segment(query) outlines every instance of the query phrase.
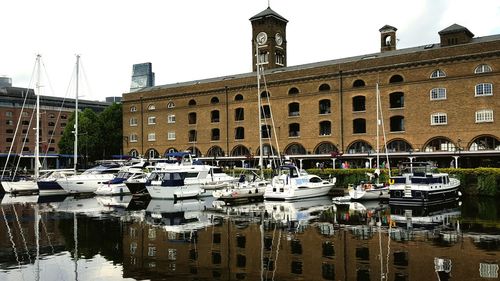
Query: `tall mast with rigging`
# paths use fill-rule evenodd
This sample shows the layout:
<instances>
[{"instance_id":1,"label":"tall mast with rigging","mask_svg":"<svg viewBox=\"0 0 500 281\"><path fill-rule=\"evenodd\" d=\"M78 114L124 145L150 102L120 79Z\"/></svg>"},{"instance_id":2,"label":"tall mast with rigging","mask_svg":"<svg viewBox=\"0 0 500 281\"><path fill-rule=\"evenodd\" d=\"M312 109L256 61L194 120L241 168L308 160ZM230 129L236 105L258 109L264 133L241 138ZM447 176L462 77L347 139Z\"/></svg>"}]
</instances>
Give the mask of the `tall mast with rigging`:
<instances>
[{"instance_id":1,"label":"tall mast with rigging","mask_svg":"<svg viewBox=\"0 0 500 281\"><path fill-rule=\"evenodd\" d=\"M40 142L39 137L40 139L40 133L39 129L40 123L40 98L42 85L41 84L41 56L39 53L37 56L37 72L36 97L36 104L35 108L36 112L35 113L36 117L35 132L35 158L34 175L35 179L38 179L40 172L40 163L39 158L40 152L39 148Z\"/></svg>"},{"instance_id":2,"label":"tall mast with rigging","mask_svg":"<svg viewBox=\"0 0 500 281\"><path fill-rule=\"evenodd\" d=\"M74 142L74 169L75 175L77 171L78 149L78 101L79 91L78 93L79 85L79 65L80 55L76 55L77 60L76 61L76 84L75 105L75 113L74 134L75 135Z\"/></svg>"},{"instance_id":3,"label":"tall mast with rigging","mask_svg":"<svg viewBox=\"0 0 500 281\"><path fill-rule=\"evenodd\" d=\"M262 132L262 122L261 118L262 114L262 107L260 93L260 78L261 64L259 58L259 51L258 44L259 43L255 42L256 50L256 61L257 69L256 67L257 75L257 87L258 109L258 117L259 131L258 129L259 135L259 167L261 175L259 176L263 177L263 153Z\"/></svg>"}]
</instances>

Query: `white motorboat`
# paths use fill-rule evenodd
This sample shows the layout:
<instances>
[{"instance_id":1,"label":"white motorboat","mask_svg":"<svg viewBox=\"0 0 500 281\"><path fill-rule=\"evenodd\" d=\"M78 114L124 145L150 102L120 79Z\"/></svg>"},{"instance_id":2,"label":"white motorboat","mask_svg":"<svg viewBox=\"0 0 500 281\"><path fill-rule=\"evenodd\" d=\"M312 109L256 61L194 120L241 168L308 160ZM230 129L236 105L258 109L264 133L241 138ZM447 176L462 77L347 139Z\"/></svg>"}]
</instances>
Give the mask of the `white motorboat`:
<instances>
[{"instance_id":1,"label":"white motorboat","mask_svg":"<svg viewBox=\"0 0 500 281\"><path fill-rule=\"evenodd\" d=\"M249 178L246 174L243 173L237 182L225 188L213 191L212 195L218 200L222 200L227 202L256 200L263 199L266 187L269 182L270 181L259 178L257 174L253 173L253 177ZM252 171L251 169L247 169L244 171Z\"/></svg>"},{"instance_id":2,"label":"white motorboat","mask_svg":"<svg viewBox=\"0 0 500 281\"><path fill-rule=\"evenodd\" d=\"M405 163L400 176L395 176L390 178L389 195L390 193L389 202L392 205L425 205L440 204L459 200L460 193L458 189L460 185L460 180L451 177L446 173L439 173L429 162L412 162Z\"/></svg>"},{"instance_id":3,"label":"white motorboat","mask_svg":"<svg viewBox=\"0 0 500 281\"><path fill-rule=\"evenodd\" d=\"M185 178L185 173L180 171L153 171L147 180L145 185L151 197L158 199L175 199L190 198L202 196L210 196L211 194L206 191L200 184L185 184L184 180Z\"/></svg>"},{"instance_id":4,"label":"white motorboat","mask_svg":"<svg viewBox=\"0 0 500 281\"><path fill-rule=\"evenodd\" d=\"M142 161L138 163L131 166L124 166L113 179L104 183L104 184L100 185L94 193L98 195L122 195L131 193L127 186L125 182L130 178L134 179L143 178L146 172L143 169L145 162Z\"/></svg>"},{"instance_id":5,"label":"white motorboat","mask_svg":"<svg viewBox=\"0 0 500 281\"><path fill-rule=\"evenodd\" d=\"M267 185L264 195L264 199L276 199L287 200L300 199L320 196L327 195L333 186L335 185L336 179L332 177L329 181L321 179L319 176L309 174L305 171L301 171L294 165L281 165L278 170L278 175L273 177L270 184Z\"/></svg>"}]
</instances>

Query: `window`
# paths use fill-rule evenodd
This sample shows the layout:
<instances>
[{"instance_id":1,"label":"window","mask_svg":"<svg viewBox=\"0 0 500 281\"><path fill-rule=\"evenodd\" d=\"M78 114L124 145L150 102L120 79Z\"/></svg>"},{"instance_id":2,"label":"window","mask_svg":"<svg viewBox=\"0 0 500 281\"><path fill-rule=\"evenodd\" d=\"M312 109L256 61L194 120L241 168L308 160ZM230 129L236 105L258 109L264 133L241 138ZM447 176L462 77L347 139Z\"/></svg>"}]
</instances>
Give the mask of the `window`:
<instances>
[{"instance_id":1,"label":"window","mask_svg":"<svg viewBox=\"0 0 500 281\"><path fill-rule=\"evenodd\" d=\"M242 94L237 94L234 99L236 101L242 101L244 99Z\"/></svg>"},{"instance_id":2,"label":"window","mask_svg":"<svg viewBox=\"0 0 500 281\"><path fill-rule=\"evenodd\" d=\"M54 113L50 113L48 116L49 119L54 119L55 118L55 114Z\"/></svg>"},{"instance_id":3,"label":"window","mask_svg":"<svg viewBox=\"0 0 500 281\"><path fill-rule=\"evenodd\" d=\"M215 128L211 130L211 139L212 141L216 141L220 140L220 130L217 128Z\"/></svg>"},{"instance_id":4,"label":"window","mask_svg":"<svg viewBox=\"0 0 500 281\"><path fill-rule=\"evenodd\" d=\"M447 114L445 113L436 113L431 115L431 125L446 125L447 123Z\"/></svg>"},{"instance_id":5,"label":"window","mask_svg":"<svg viewBox=\"0 0 500 281\"><path fill-rule=\"evenodd\" d=\"M7 143L11 143L13 140L13 138L6 138L6 141Z\"/></svg>"},{"instance_id":6,"label":"window","mask_svg":"<svg viewBox=\"0 0 500 281\"><path fill-rule=\"evenodd\" d=\"M394 75L390 78L389 83L399 83L404 82L404 80L402 76L400 75Z\"/></svg>"},{"instance_id":7,"label":"window","mask_svg":"<svg viewBox=\"0 0 500 281\"><path fill-rule=\"evenodd\" d=\"M154 133L149 133L148 136L148 141L155 141L156 139L156 134Z\"/></svg>"},{"instance_id":8,"label":"window","mask_svg":"<svg viewBox=\"0 0 500 281\"><path fill-rule=\"evenodd\" d=\"M135 106L131 106L130 108L130 112L136 112L137 111L137 107ZM54 118L55 116L52 114L50 118Z\"/></svg>"},{"instance_id":9,"label":"window","mask_svg":"<svg viewBox=\"0 0 500 281\"><path fill-rule=\"evenodd\" d=\"M156 124L156 117L152 116L151 116L149 117L148 118L148 125L151 125Z\"/></svg>"},{"instance_id":10,"label":"window","mask_svg":"<svg viewBox=\"0 0 500 281\"><path fill-rule=\"evenodd\" d=\"M476 111L475 116L475 122L478 123L489 122L493 122L493 110L479 110L481 111Z\"/></svg>"},{"instance_id":11,"label":"window","mask_svg":"<svg viewBox=\"0 0 500 281\"><path fill-rule=\"evenodd\" d=\"M275 61L277 65L279 65L283 66L284 64L284 55L282 53L278 52L276 52L275 55Z\"/></svg>"},{"instance_id":12,"label":"window","mask_svg":"<svg viewBox=\"0 0 500 281\"><path fill-rule=\"evenodd\" d=\"M353 120L353 133L356 134L362 133L366 133L366 120L362 118L358 118Z\"/></svg>"},{"instance_id":13,"label":"window","mask_svg":"<svg viewBox=\"0 0 500 281\"><path fill-rule=\"evenodd\" d=\"M261 99L266 99L270 98L270 93L267 91L263 91L260 95Z\"/></svg>"},{"instance_id":14,"label":"window","mask_svg":"<svg viewBox=\"0 0 500 281\"><path fill-rule=\"evenodd\" d=\"M430 100L445 100L446 98L446 88L433 88L430 92Z\"/></svg>"},{"instance_id":15,"label":"window","mask_svg":"<svg viewBox=\"0 0 500 281\"><path fill-rule=\"evenodd\" d=\"M293 87L289 89L288 94L289 95L294 95L299 94L299 89L295 87Z\"/></svg>"},{"instance_id":16,"label":"window","mask_svg":"<svg viewBox=\"0 0 500 281\"><path fill-rule=\"evenodd\" d=\"M392 116L390 119L390 131L393 132L400 132L405 131L404 122L404 117L402 116Z\"/></svg>"},{"instance_id":17,"label":"window","mask_svg":"<svg viewBox=\"0 0 500 281\"><path fill-rule=\"evenodd\" d=\"M8 117L13 117L13 112L9 111L7 111L5 116Z\"/></svg>"},{"instance_id":18,"label":"window","mask_svg":"<svg viewBox=\"0 0 500 281\"><path fill-rule=\"evenodd\" d=\"M192 130L188 131L188 141L191 142L196 142L197 140L197 134L196 130Z\"/></svg>"},{"instance_id":19,"label":"window","mask_svg":"<svg viewBox=\"0 0 500 281\"><path fill-rule=\"evenodd\" d=\"M130 126L136 126L138 125L138 121L137 118L130 118L129 123Z\"/></svg>"},{"instance_id":20,"label":"window","mask_svg":"<svg viewBox=\"0 0 500 281\"><path fill-rule=\"evenodd\" d=\"M271 113L270 106L268 105L263 105L261 109L261 119L267 118L271 118Z\"/></svg>"},{"instance_id":21,"label":"window","mask_svg":"<svg viewBox=\"0 0 500 281\"><path fill-rule=\"evenodd\" d=\"M168 260L173 261L177 260L177 250L175 249L168 249Z\"/></svg>"},{"instance_id":22,"label":"window","mask_svg":"<svg viewBox=\"0 0 500 281\"><path fill-rule=\"evenodd\" d=\"M152 246L149 246L148 249L148 256L152 257L156 256L156 247Z\"/></svg>"},{"instance_id":23,"label":"window","mask_svg":"<svg viewBox=\"0 0 500 281\"><path fill-rule=\"evenodd\" d=\"M400 92L393 92L395 93L391 93L389 97L390 104L390 108L403 108L404 106L404 93Z\"/></svg>"},{"instance_id":24,"label":"window","mask_svg":"<svg viewBox=\"0 0 500 281\"><path fill-rule=\"evenodd\" d=\"M22 125L27 126L29 125L29 121L27 120L22 120L21 123Z\"/></svg>"},{"instance_id":25,"label":"window","mask_svg":"<svg viewBox=\"0 0 500 281\"><path fill-rule=\"evenodd\" d=\"M168 140L175 140L176 138L176 133L173 131L169 131L167 137Z\"/></svg>"},{"instance_id":26,"label":"window","mask_svg":"<svg viewBox=\"0 0 500 281\"><path fill-rule=\"evenodd\" d=\"M261 128L261 137L264 138L270 138L271 136L271 126L269 125L263 125Z\"/></svg>"},{"instance_id":27,"label":"window","mask_svg":"<svg viewBox=\"0 0 500 281\"><path fill-rule=\"evenodd\" d=\"M331 112L331 103L329 99L319 100L319 114L330 114Z\"/></svg>"},{"instance_id":28,"label":"window","mask_svg":"<svg viewBox=\"0 0 500 281\"><path fill-rule=\"evenodd\" d=\"M326 84L321 84L319 88L320 93L321 92L326 91L330 91L331 88L330 85L329 85L325 83Z\"/></svg>"},{"instance_id":29,"label":"window","mask_svg":"<svg viewBox=\"0 0 500 281\"><path fill-rule=\"evenodd\" d=\"M65 114L61 115L61 119L67 119L67 115L63 115Z\"/></svg>"},{"instance_id":30,"label":"window","mask_svg":"<svg viewBox=\"0 0 500 281\"><path fill-rule=\"evenodd\" d=\"M363 87L365 86L365 82L363 80L359 79L357 80L355 80L353 84L353 88Z\"/></svg>"},{"instance_id":31,"label":"window","mask_svg":"<svg viewBox=\"0 0 500 281\"><path fill-rule=\"evenodd\" d=\"M211 122L214 123L218 123L220 121L219 114L220 116L219 111L220 110L215 110L211 111Z\"/></svg>"},{"instance_id":32,"label":"window","mask_svg":"<svg viewBox=\"0 0 500 281\"><path fill-rule=\"evenodd\" d=\"M137 134L131 134L129 137L129 141L132 142L136 142L138 141L138 137Z\"/></svg>"},{"instance_id":33,"label":"window","mask_svg":"<svg viewBox=\"0 0 500 281\"><path fill-rule=\"evenodd\" d=\"M155 110L156 108L154 104L150 104L149 106L148 104L148 110L151 111Z\"/></svg>"},{"instance_id":34,"label":"window","mask_svg":"<svg viewBox=\"0 0 500 281\"><path fill-rule=\"evenodd\" d=\"M291 123L293 124L289 124L289 137L300 137L300 124L296 123Z\"/></svg>"},{"instance_id":35,"label":"window","mask_svg":"<svg viewBox=\"0 0 500 281\"><path fill-rule=\"evenodd\" d=\"M300 116L300 104L295 102L294 103L290 103L288 106L288 115L289 117Z\"/></svg>"},{"instance_id":36,"label":"window","mask_svg":"<svg viewBox=\"0 0 500 281\"><path fill-rule=\"evenodd\" d=\"M13 134L14 132L14 130L12 129L7 129L6 132L8 134Z\"/></svg>"},{"instance_id":37,"label":"window","mask_svg":"<svg viewBox=\"0 0 500 281\"><path fill-rule=\"evenodd\" d=\"M219 102L219 101L218 97L212 97L210 103L213 104L218 104Z\"/></svg>"},{"instance_id":38,"label":"window","mask_svg":"<svg viewBox=\"0 0 500 281\"><path fill-rule=\"evenodd\" d=\"M244 139L245 135L244 132L244 128L242 127L236 127L235 130L235 139Z\"/></svg>"},{"instance_id":39,"label":"window","mask_svg":"<svg viewBox=\"0 0 500 281\"><path fill-rule=\"evenodd\" d=\"M197 104L195 100L193 99L191 99L188 103L189 106L195 106Z\"/></svg>"},{"instance_id":40,"label":"window","mask_svg":"<svg viewBox=\"0 0 500 281\"><path fill-rule=\"evenodd\" d=\"M258 63L268 63L269 52L265 51L267 52L263 52L259 53Z\"/></svg>"},{"instance_id":41,"label":"window","mask_svg":"<svg viewBox=\"0 0 500 281\"><path fill-rule=\"evenodd\" d=\"M331 122L329 121L321 121L319 124L319 135L322 136L330 136L331 134Z\"/></svg>"},{"instance_id":42,"label":"window","mask_svg":"<svg viewBox=\"0 0 500 281\"><path fill-rule=\"evenodd\" d=\"M170 114L169 116L168 114L168 123L175 123L176 121L175 115L174 114Z\"/></svg>"},{"instance_id":43,"label":"window","mask_svg":"<svg viewBox=\"0 0 500 281\"><path fill-rule=\"evenodd\" d=\"M492 89L493 87L491 83L480 83L482 84L477 84L475 87L475 96L488 96L493 95Z\"/></svg>"},{"instance_id":44,"label":"window","mask_svg":"<svg viewBox=\"0 0 500 281\"><path fill-rule=\"evenodd\" d=\"M480 64L479 67L478 65L474 71L475 74L477 74L491 72L492 70L490 66L486 64Z\"/></svg>"},{"instance_id":45,"label":"window","mask_svg":"<svg viewBox=\"0 0 500 281\"><path fill-rule=\"evenodd\" d=\"M446 77L446 76L445 72L439 69L438 69L434 71L433 71L430 76L431 79L437 78L441 78Z\"/></svg>"},{"instance_id":46,"label":"window","mask_svg":"<svg viewBox=\"0 0 500 281\"><path fill-rule=\"evenodd\" d=\"M171 109L175 107L175 103L174 102L170 102L167 104L167 108Z\"/></svg>"},{"instance_id":47,"label":"window","mask_svg":"<svg viewBox=\"0 0 500 281\"><path fill-rule=\"evenodd\" d=\"M6 120L6 125L13 125L13 120ZM50 127L50 124L49 125Z\"/></svg>"},{"instance_id":48,"label":"window","mask_svg":"<svg viewBox=\"0 0 500 281\"><path fill-rule=\"evenodd\" d=\"M197 116L195 112L192 112L188 114L188 124L196 124L197 120Z\"/></svg>"},{"instance_id":49,"label":"window","mask_svg":"<svg viewBox=\"0 0 500 281\"><path fill-rule=\"evenodd\" d=\"M365 111L366 109L366 104L365 99L367 99L363 96L356 96L352 98L352 101L353 111Z\"/></svg>"},{"instance_id":50,"label":"window","mask_svg":"<svg viewBox=\"0 0 500 281\"><path fill-rule=\"evenodd\" d=\"M236 108L235 111L235 121L243 121L244 119L244 108Z\"/></svg>"}]
</instances>

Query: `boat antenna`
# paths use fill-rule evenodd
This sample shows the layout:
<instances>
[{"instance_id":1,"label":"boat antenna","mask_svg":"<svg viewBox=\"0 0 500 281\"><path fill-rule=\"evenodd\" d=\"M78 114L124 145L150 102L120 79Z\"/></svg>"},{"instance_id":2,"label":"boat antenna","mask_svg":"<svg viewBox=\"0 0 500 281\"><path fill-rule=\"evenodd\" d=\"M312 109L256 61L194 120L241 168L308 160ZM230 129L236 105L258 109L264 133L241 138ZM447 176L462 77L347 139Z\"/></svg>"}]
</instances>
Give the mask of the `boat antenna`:
<instances>
[{"instance_id":1,"label":"boat antenna","mask_svg":"<svg viewBox=\"0 0 500 281\"><path fill-rule=\"evenodd\" d=\"M74 173L76 174L77 170L78 150L78 98L79 92L78 94L79 84L79 65L80 55L76 55L76 84L75 105L75 113L74 134L75 135L74 142Z\"/></svg>"}]
</instances>

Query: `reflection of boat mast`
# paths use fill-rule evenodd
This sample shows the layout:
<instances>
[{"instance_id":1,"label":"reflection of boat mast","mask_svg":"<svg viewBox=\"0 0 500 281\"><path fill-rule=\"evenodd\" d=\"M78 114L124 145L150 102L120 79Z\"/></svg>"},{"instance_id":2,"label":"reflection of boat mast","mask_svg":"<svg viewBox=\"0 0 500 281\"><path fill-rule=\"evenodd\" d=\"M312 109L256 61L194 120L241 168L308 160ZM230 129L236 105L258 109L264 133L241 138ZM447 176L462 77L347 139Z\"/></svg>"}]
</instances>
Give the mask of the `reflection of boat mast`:
<instances>
[{"instance_id":1,"label":"reflection of boat mast","mask_svg":"<svg viewBox=\"0 0 500 281\"><path fill-rule=\"evenodd\" d=\"M34 204L35 211L35 215L34 228L36 240L36 252L35 269L36 273L35 278L35 280L40 280L40 262L39 258L40 254L40 243L39 226L40 216L39 211L38 204Z\"/></svg>"},{"instance_id":2,"label":"reflection of boat mast","mask_svg":"<svg viewBox=\"0 0 500 281\"><path fill-rule=\"evenodd\" d=\"M73 213L74 223L74 253L75 271L74 269L75 275L75 280L78 280L78 264L77 266L78 258L78 244L77 225L77 216L76 212Z\"/></svg>"}]
</instances>

